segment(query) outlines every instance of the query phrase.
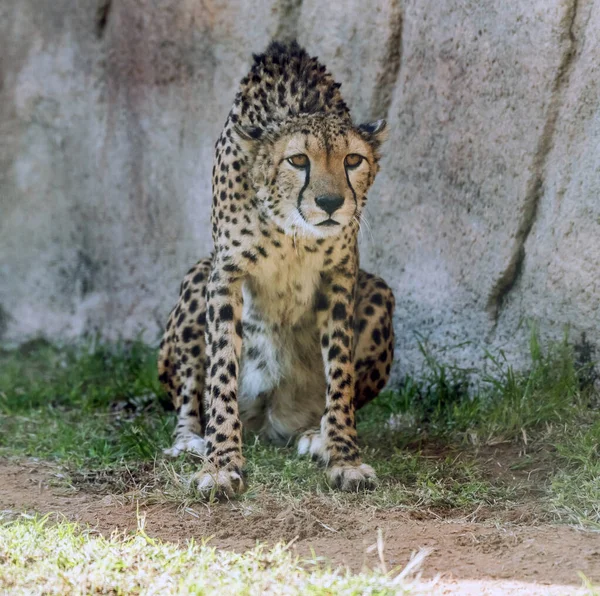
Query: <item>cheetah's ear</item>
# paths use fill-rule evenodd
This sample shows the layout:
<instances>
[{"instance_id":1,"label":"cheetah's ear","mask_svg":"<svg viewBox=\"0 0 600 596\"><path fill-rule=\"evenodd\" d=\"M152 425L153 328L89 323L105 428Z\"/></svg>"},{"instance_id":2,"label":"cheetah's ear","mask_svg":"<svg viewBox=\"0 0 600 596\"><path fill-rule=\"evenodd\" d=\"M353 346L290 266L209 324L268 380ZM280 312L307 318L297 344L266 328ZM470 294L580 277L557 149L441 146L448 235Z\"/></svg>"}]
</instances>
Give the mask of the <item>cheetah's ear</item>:
<instances>
[{"instance_id":1,"label":"cheetah's ear","mask_svg":"<svg viewBox=\"0 0 600 596\"><path fill-rule=\"evenodd\" d=\"M367 142L371 143L377 149L387 138L388 134L387 127L387 123L385 119L381 119L376 121L359 125L358 129Z\"/></svg>"},{"instance_id":2,"label":"cheetah's ear","mask_svg":"<svg viewBox=\"0 0 600 596\"><path fill-rule=\"evenodd\" d=\"M241 139L248 142L259 140L263 134L263 129L256 127L244 127L237 123L234 127L234 131L237 136Z\"/></svg>"},{"instance_id":3,"label":"cheetah's ear","mask_svg":"<svg viewBox=\"0 0 600 596\"><path fill-rule=\"evenodd\" d=\"M257 141L264 140L265 135L264 133L264 129L258 127L244 126L237 124L233 127L233 132L237 138L243 152L249 155L254 154L257 149L258 144Z\"/></svg>"}]
</instances>

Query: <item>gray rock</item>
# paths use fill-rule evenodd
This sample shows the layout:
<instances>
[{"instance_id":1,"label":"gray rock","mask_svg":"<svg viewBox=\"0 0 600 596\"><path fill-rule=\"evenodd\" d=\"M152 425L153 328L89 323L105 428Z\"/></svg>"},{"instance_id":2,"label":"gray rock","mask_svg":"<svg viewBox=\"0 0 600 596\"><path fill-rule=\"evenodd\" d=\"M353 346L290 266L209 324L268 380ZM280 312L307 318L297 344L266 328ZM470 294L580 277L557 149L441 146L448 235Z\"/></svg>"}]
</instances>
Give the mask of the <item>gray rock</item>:
<instances>
[{"instance_id":1,"label":"gray rock","mask_svg":"<svg viewBox=\"0 0 600 596\"><path fill-rule=\"evenodd\" d=\"M0 303L10 318L5 337L15 341L39 333L54 337L75 337L86 331L97 331L108 337L133 336L146 329L146 338L155 339L176 296L181 277L193 262L210 251L209 216L213 147L230 107L235 87L249 66L251 51L261 50L278 29L279 13L264 2L260 11L244 1L208 3L136 0L39 3L34 0L11 0L3 4L0 34L3 81L0 91L2 134L0 145L2 217L0 223Z\"/></svg>"},{"instance_id":2,"label":"gray rock","mask_svg":"<svg viewBox=\"0 0 600 596\"><path fill-rule=\"evenodd\" d=\"M396 329L398 341L396 377L422 370L421 342L425 342L444 359L465 367L482 366L485 351L503 349L509 359L522 364L527 330L522 321L535 318L543 336L559 337L568 324L574 343L583 341L592 355L600 343L600 76L600 0L524 0L513 2L434 0L319 2L312 0L181 2L173 0L99 0L69 1L4 0L0 6L0 329L4 342L18 342L37 335L65 339L93 331L109 338L143 336L155 340L175 299L180 279L193 262L210 251L209 210L213 146L253 51L261 51L272 37L296 38L331 67L358 122L387 116L391 133L381 173L372 191L362 241L364 267L384 275L397 293Z\"/></svg>"},{"instance_id":3,"label":"gray rock","mask_svg":"<svg viewBox=\"0 0 600 596\"><path fill-rule=\"evenodd\" d=\"M549 119L547 148L540 165L540 187L529 233L523 244L521 271L515 277L515 284L504 300L498 326L504 342L510 341L511 331L516 328L518 315L522 313L540 322L544 333L559 339L567 330L575 344L584 343L592 347L591 359L600 360L600 279L600 9L600 2L587 2L579 8L571 27L571 53L566 56L557 85L553 113Z\"/></svg>"},{"instance_id":4,"label":"gray rock","mask_svg":"<svg viewBox=\"0 0 600 596\"><path fill-rule=\"evenodd\" d=\"M498 319L506 296L519 272L523 249L538 203L551 126L565 61L573 49L569 32L574 11L571 4L539 0L527 3L463 2L432 2L405 3L401 70L389 114L392 134L380 176L373 191L370 212L377 242L368 242L367 266L379 269L392 283L398 299L397 326L400 370L413 369L420 358L419 341L428 343L433 350L444 348L443 358L454 359L461 367L481 366L484 350L502 348L519 356L525 343L521 337L507 344L504 339L515 332L514 321L530 315L527 311L516 311L509 329L498 329Z\"/></svg>"}]
</instances>

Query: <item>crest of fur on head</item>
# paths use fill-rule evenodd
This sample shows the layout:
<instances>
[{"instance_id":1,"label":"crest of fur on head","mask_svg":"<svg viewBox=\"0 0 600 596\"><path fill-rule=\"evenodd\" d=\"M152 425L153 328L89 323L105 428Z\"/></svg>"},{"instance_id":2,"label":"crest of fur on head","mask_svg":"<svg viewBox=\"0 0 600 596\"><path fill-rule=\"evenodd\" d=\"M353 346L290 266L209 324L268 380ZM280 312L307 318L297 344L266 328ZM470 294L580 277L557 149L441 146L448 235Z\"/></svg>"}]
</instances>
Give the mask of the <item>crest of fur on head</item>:
<instances>
[{"instance_id":1,"label":"crest of fur on head","mask_svg":"<svg viewBox=\"0 0 600 596\"><path fill-rule=\"evenodd\" d=\"M313 237L335 236L353 222L357 224L366 201L366 193L379 169L380 147L386 136L386 121L382 120L359 125L353 124L348 107L340 95L340 86L317 58L311 57L295 42L285 44L273 41L264 54L256 55L250 73L243 79L230 116L237 142L248 159L249 176L260 210L290 234L299 233Z\"/></svg>"}]
</instances>

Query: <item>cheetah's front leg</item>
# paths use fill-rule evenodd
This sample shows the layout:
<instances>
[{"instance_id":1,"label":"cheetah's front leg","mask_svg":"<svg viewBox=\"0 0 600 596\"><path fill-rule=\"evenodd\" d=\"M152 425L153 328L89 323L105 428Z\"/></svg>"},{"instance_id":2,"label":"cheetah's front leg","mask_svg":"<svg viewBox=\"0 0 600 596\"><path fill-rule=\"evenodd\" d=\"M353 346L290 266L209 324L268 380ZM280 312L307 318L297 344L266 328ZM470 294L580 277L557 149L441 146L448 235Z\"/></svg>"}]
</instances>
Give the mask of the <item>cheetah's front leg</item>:
<instances>
[{"instance_id":1,"label":"cheetah's front leg","mask_svg":"<svg viewBox=\"0 0 600 596\"><path fill-rule=\"evenodd\" d=\"M327 289L317 302L318 322L320 331L322 352L327 383L326 406L321 422L321 438L324 443L324 458L328 465L328 476L331 483L342 490L353 491L362 488L370 488L376 480L375 473L371 467L362 463L357 442L354 402L355 374L352 355L354 338L354 312L356 276L348 269L338 272Z\"/></svg>"},{"instance_id":2,"label":"cheetah's front leg","mask_svg":"<svg viewBox=\"0 0 600 596\"><path fill-rule=\"evenodd\" d=\"M232 495L245 490L242 472L245 461L242 454L242 428L239 415L237 397L239 362L242 340L242 302L241 281L233 277L214 263L207 287L207 315L206 336L207 358L205 397L207 420L205 435L208 462L196 476L198 489L202 492Z\"/></svg>"}]
</instances>

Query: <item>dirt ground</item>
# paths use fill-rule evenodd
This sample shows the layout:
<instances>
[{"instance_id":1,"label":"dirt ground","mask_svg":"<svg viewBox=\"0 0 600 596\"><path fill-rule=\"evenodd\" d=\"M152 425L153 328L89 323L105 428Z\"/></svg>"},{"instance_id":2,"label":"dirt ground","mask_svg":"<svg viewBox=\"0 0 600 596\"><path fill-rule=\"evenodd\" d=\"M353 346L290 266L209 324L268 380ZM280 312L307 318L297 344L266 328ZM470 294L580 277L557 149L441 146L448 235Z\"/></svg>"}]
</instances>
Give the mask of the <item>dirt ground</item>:
<instances>
[{"instance_id":1,"label":"dirt ground","mask_svg":"<svg viewBox=\"0 0 600 596\"><path fill-rule=\"evenodd\" d=\"M567 527L537 524L533 512L522 509L515 511L513 517L502 522L474 521L472 517L443 519L428 511L418 515L404 512L338 508L316 496L296 507L275 502L262 502L254 509L246 503L197 504L189 508L179 508L173 505L140 505L139 510L146 515L145 531L151 536L181 543L192 537L199 541L211 537L209 544L219 548L240 551L253 547L257 541L268 544L294 541L291 548L300 555L311 558L311 551L335 565L344 565L355 571L368 567L381 567L381 558L376 547L378 528L383 532L383 561L388 570L406 565L413 551L427 548L432 550L423 565L423 577L441 576L443 582L461 582L460 593L489 593L488 588L501 580L511 580L512 593L533 593L534 586L580 586L579 571L595 583L600 582L600 533L579 531ZM105 535L116 529L127 532L137 528L136 504L120 496L83 491L67 492L62 488L53 486L53 469L46 464L33 462L17 463L0 460L0 510L62 513L69 520L91 525ZM483 579L487 589L481 589Z\"/></svg>"}]
</instances>

